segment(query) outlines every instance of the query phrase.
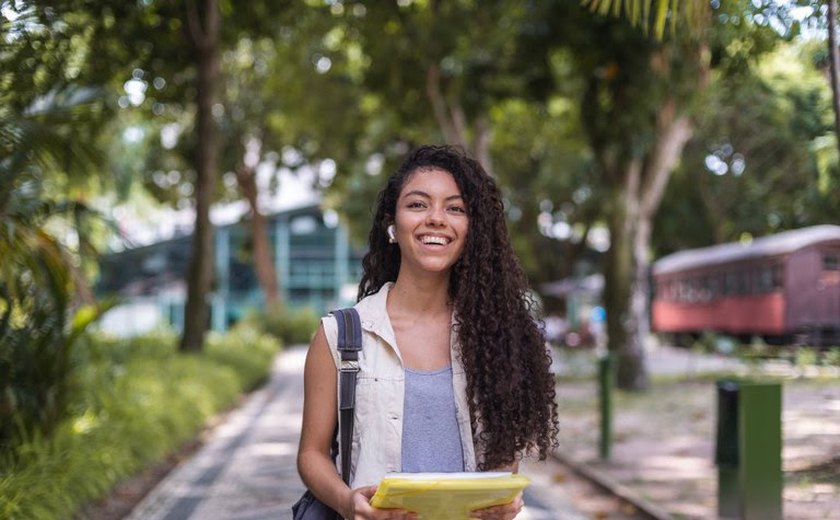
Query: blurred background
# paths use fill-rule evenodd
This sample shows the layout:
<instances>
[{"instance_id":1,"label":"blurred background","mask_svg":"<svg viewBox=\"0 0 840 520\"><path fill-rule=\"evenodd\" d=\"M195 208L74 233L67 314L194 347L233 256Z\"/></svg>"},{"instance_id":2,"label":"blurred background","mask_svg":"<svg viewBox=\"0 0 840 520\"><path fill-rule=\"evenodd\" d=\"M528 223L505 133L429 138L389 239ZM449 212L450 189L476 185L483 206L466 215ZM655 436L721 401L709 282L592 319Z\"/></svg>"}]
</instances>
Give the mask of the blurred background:
<instances>
[{"instance_id":1,"label":"blurred background","mask_svg":"<svg viewBox=\"0 0 840 520\"><path fill-rule=\"evenodd\" d=\"M429 143L457 144L481 161L502 188L510 234L540 306L535 311L567 369L579 351L615 355L618 389L643 392L651 387L649 345L668 344L711 353L767 359L780 357L830 366L840 364L840 207L838 68L835 0L503 1L183 0L0 0L0 515L72 510L110 490L114 482L168 453L241 392L261 384L280 345L307 343L321 314L354 302L375 195L411 147ZM80 482L69 469L94 461L97 476ZM65 476L48 485L38 475L59 467ZM183 390L214 376L213 392ZM123 453L108 442L131 437L139 439ZM814 294L790 317L794 294ZM136 421L160 412L156 428ZM162 404L154 397L175 395L185 402Z\"/></svg>"}]
</instances>

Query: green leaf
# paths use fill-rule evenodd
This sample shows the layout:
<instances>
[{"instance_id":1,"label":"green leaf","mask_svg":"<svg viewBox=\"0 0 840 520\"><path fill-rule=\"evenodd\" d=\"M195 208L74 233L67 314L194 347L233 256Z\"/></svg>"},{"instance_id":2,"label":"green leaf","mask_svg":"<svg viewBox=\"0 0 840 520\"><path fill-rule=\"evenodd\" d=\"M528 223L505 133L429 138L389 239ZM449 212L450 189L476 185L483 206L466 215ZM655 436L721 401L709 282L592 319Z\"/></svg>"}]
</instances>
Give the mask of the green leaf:
<instances>
[{"instance_id":1,"label":"green leaf","mask_svg":"<svg viewBox=\"0 0 840 520\"><path fill-rule=\"evenodd\" d=\"M653 31L654 29L654 35L656 39L661 40L664 35L665 28L668 12L668 4L667 0L660 0L657 4L655 17Z\"/></svg>"},{"instance_id":2,"label":"green leaf","mask_svg":"<svg viewBox=\"0 0 840 520\"><path fill-rule=\"evenodd\" d=\"M96 305L84 305L75 312L71 321L71 330L68 339L68 344L75 342L81 334L83 334L90 325L95 322L105 313L119 303L119 300L115 298L108 298L98 302Z\"/></svg>"}]
</instances>

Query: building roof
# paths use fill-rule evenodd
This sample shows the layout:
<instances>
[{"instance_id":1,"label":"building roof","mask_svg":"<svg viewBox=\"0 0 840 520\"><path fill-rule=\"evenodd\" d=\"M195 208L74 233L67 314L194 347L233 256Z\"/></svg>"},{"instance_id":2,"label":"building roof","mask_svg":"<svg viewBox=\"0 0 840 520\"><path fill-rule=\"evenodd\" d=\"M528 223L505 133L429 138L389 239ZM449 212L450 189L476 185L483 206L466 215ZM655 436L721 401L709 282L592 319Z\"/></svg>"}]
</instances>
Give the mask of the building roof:
<instances>
[{"instance_id":1,"label":"building roof","mask_svg":"<svg viewBox=\"0 0 840 520\"><path fill-rule=\"evenodd\" d=\"M820 243L831 241L840 241L840 226L834 225L818 225L779 233L755 239L746 243L738 242L733 242L702 248L680 251L666 256L653 263L653 274L660 274L685 270L703 266L720 264L760 257L783 255Z\"/></svg>"},{"instance_id":2,"label":"building roof","mask_svg":"<svg viewBox=\"0 0 840 520\"><path fill-rule=\"evenodd\" d=\"M604 278L603 274L594 274L583 277L572 277L557 281L543 284L540 287L540 292L547 296L551 296L560 298L564 298L570 295L577 295L598 296L602 293L604 285Z\"/></svg>"}]
</instances>

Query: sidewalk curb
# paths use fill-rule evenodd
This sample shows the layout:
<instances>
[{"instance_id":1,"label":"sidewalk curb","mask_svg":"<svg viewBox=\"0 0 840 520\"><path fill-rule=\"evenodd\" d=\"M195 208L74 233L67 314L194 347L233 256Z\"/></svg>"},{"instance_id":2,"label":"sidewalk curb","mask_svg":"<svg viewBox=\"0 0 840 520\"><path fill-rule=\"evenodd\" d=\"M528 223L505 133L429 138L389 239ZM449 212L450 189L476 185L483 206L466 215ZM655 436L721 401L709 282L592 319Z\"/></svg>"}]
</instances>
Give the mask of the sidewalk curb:
<instances>
[{"instance_id":1,"label":"sidewalk curb","mask_svg":"<svg viewBox=\"0 0 840 520\"><path fill-rule=\"evenodd\" d=\"M551 456L560 463L566 466L579 475L585 478L606 491L618 497L632 505L645 515L654 520L674 520L673 516L658 506L653 504L642 498L636 493L629 488L621 484L604 472L596 469L591 466L558 453L552 453Z\"/></svg>"}]
</instances>

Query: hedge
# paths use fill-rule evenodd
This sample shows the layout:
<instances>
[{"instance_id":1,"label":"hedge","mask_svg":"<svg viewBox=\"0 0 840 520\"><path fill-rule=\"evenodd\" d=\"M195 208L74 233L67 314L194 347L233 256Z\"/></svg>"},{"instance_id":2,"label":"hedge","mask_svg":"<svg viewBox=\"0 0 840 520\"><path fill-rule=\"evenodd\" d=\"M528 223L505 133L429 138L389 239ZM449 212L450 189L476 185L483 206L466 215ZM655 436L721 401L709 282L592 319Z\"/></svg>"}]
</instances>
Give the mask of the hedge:
<instances>
[{"instance_id":1,"label":"hedge","mask_svg":"<svg viewBox=\"0 0 840 520\"><path fill-rule=\"evenodd\" d=\"M176 337L170 332L161 332L128 340L119 340L96 335L85 336L77 352L70 417L49 437L34 435L0 456L0 519L45 519L68 518L86 504L108 494L118 482L161 460L200 432L212 416L231 406L243 392L251 389L267 378L273 358L280 346L277 340L247 328L238 328L224 335L210 334L203 353L185 354L177 352Z\"/></svg>"}]
</instances>

